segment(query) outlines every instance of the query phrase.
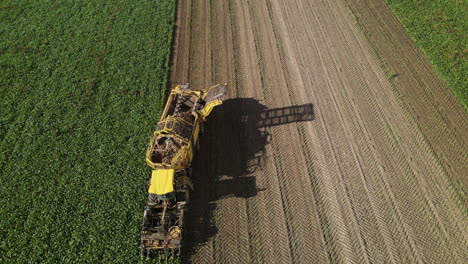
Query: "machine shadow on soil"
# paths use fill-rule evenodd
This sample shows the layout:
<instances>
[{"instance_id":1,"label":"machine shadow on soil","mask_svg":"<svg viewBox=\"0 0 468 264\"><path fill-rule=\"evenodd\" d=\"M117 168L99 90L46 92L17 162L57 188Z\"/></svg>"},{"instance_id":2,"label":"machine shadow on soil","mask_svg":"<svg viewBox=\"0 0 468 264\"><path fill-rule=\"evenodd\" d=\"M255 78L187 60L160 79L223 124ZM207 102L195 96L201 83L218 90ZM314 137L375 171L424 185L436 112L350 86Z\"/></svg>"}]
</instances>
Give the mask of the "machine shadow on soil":
<instances>
[{"instance_id":1,"label":"machine shadow on soil","mask_svg":"<svg viewBox=\"0 0 468 264\"><path fill-rule=\"evenodd\" d=\"M266 153L265 148L269 141L268 128L295 122L310 121L314 119L314 113L313 104L308 104L279 108L269 109L254 98L236 98L227 100L218 107L205 125L204 132L200 137L200 148L193 162L193 173L192 180L196 189L191 194L190 210L187 215L184 244L182 253L184 262L188 262L200 246L208 242L218 231L214 220L217 201L234 197L247 198L255 196L264 189L257 189L256 178L252 174L262 167L262 163Z\"/></svg>"}]
</instances>

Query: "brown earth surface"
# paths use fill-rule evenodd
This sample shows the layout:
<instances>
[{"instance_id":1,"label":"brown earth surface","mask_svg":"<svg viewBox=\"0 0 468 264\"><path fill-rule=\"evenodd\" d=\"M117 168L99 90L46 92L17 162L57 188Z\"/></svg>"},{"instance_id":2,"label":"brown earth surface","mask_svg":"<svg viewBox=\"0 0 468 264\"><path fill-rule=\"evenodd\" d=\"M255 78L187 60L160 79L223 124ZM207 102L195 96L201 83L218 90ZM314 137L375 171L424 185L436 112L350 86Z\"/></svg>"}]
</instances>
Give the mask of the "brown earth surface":
<instances>
[{"instance_id":1,"label":"brown earth surface","mask_svg":"<svg viewBox=\"0 0 468 264\"><path fill-rule=\"evenodd\" d=\"M201 147L194 164L194 190L187 222L184 257L187 262L206 263L467 263L468 231L466 192L468 181L468 119L465 111L411 40L383 0L233 0L227 1L185 0L179 1L171 77L171 84L190 82L192 88L206 88L218 83L228 83L230 99L213 111L201 137Z\"/></svg>"}]
</instances>

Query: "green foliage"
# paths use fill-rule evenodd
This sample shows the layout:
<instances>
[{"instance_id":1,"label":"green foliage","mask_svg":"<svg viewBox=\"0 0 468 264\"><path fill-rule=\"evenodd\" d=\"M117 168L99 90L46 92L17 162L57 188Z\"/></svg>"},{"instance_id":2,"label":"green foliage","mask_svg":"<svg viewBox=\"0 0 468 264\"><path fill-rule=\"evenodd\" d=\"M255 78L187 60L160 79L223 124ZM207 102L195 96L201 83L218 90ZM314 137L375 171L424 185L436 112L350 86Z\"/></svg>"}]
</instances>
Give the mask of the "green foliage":
<instances>
[{"instance_id":1,"label":"green foliage","mask_svg":"<svg viewBox=\"0 0 468 264\"><path fill-rule=\"evenodd\" d=\"M441 76L448 84L453 91L455 95L465 107L468 107L468 42L467 34L468 30L468 20L465 18L468 11L468 1L462 0L443 0L433 1L411 0L385 0L395 13L403 25L418 45L435 66Z\"/></svg>"},{"instance_id":2,"label":"green foliage","mask_svg":"<svg viewBox=\"0 0 468 264\"><path fill-rule=\"evenodd\" d=\"M144 162L146 146L164 103L175 9L175 0L115 1L7 1L0 2L0 257L0 263L135 263L139 261L139 231L146 194L144 188L137 188L147 182L149 171Z\"/></svg>"}]
</instances>

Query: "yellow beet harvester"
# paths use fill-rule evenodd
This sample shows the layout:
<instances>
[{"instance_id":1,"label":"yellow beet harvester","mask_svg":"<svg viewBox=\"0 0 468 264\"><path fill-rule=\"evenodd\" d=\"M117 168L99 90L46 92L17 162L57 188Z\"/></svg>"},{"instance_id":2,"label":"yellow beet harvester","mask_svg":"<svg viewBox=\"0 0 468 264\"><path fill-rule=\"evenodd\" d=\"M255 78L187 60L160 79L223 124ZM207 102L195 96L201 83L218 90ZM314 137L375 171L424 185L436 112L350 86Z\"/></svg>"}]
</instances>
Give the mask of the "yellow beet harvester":
<instances>
[{"instance_id":1,"label":"yellow beet harvester","mask_svg":"<svg viewBox=\"0 0 468 264\"><path fill-rule=\"evenodd\" d=\"M148 191L149 198L144 210L141 237L141 257L151 258L157 256L179 256L182 243L184 211L188 209L189 197L189 191L194 189L191 180L191 163L194 153L194 149L198 144L199 134L205 120L214 107L221 104L226 94L227 85L217 85L205 90L190 90L189 84L179 85L172 89L161 117L147 150L146 157L146 162L152 169L151 178Z\"/></svg>"}]
</instances>

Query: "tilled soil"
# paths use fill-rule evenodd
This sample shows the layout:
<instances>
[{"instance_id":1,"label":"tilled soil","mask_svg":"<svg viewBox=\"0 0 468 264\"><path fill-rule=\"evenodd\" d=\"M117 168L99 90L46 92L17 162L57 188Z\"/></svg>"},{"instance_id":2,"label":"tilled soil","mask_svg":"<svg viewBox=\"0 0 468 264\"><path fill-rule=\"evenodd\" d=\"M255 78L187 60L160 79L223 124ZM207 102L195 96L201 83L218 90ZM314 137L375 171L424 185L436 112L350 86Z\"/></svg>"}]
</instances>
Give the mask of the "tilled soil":
<instances>
[{"instance_id":1,"label":"tilled soil","mask_svg":"<svg viewBox=\"0 0 468 264\"><path fill-rule=\"evenodd\" d=\"M176 35L171 76L172 84L189 82L192 88L206 88L218 83L228 83L230 99L214 110L205 126L193 171L195 190L192 195L187 222L184 258L188 261L202 263L466 263L468 242L466 208L468 121L466 113L417 48L382 0L272 0L192 1L179 1Z\"/></svg>"}]
</instances>

